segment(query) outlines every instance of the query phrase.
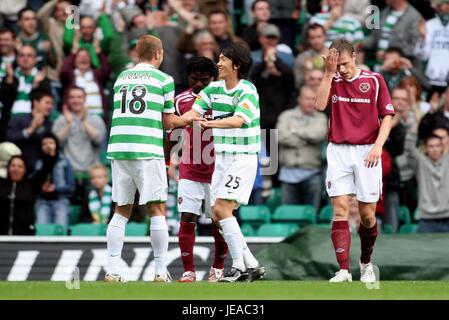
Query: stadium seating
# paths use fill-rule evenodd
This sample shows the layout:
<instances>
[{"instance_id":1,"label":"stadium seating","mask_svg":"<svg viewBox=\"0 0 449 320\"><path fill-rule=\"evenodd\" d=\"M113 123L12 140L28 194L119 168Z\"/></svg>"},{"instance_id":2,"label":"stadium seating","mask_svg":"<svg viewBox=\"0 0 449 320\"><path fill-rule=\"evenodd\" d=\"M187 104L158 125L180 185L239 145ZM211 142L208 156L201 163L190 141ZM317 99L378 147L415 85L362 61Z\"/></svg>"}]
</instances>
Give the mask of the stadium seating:
<instances>
[{"instance_id":1,"label":"stadium seating","mask_svg":"<svg viewBox=\"0 0 449 320\"><path fill-rule=\"evenodd\" d=\"M268 224L264 224L259 228L257 232L257 236L262 237L287 237L291 235L296 232L299 228L297 224L291 223L272 223Z\"/></svg>"},{"instance_id":2,"label":"stadium seating","mask_svg":"<svg viewBox=\"0 0 449 320\"><path fill-rule=\"evenodd\" d=\"M71 235L74 236L102 236L106 235L106 231L107 225L103 224L81 223L80 223L71 227Z\"/></svg>"},{"instance_id":3,"label":"stadium seating","mask_svg":"<svg viewBox=\"0 0 449 320\"><path fill-rule=\"evenodd\" d=\"M248 237L255 236L256 234L253 227L249 224L242 224L241 229L242 234L246 237Z\"/></svg>"},{"instance_id":4,"label":"stadium seating","mask_svg":"<svg viewBox=\"0 0 449 320\"><path fill-rule=\"evenodd\" d=\"M405 206L399 206L398 213L398 219L399 225L405 224L411 224L411 217L409 209Z\"/></svg>"},{"instance_id":5,"label":"stadium seating","mask_svg":"<svg viewBox=\"0 0 449 320\"><path fill-rule=\"evenodd\" d=\"M240 218L243 224L248 224L255 228L257 228L261 225L265 223L269 223L271 218L271 214L270 209L266 206L260 205L262 206L241 206L239 214L240 214Z\"/></svg>"},{"instance_id":6,"label":"stadium seating","mask_svg":"<svg viewBox=\"0 0 449 320\"><path fill-rule=\"evenodd\" d=\"M296 223L301 226L309 224L316 224L316 211L314 207L310 205L283 205L278 207L274 213L272 217L272 222L277 222Z\"/></svg>"},{"instance_id":7,"label":"stadium seating","mask_svg":"<svg viewBox=\"0 0 449 320\"><path fill-rule=\"evenodd\" d=\"M149 227L148 224L144 223L139 223L131 222L126 225L125 234L125 236L147 236L148 234Z\"/></svg>"},{"instance_id":8,"label":"stadium seating","mask_svg":"<svg viewBox=\"0 0 449 320\"><path fill-rule=\"evenodd\" d=\"M417 233L418 225L419 224L405 224L400 227L399 232L401 234L408 234Z\"/></svg>"},{"instance_id":9,"label":"stadium seating","mask_svg":"<svg viewBox=\"0 0 449 320\"><path fill-rule=\"evenodd\" d=\"M274 212L278 206L279 207L281 204L281 188L273 188L272 191L271 196L266 200L265 205L268 206L271 212Z\"/></svg>"},{"instance_id":10,"label":"stadium seating","mask_svg":"<svg viewBox=\"0 0 449 320\"><path fill-rule=\"evenodd\" d=\"M318 221L321 223L331 223L331 222L333 218L333 209L332 205L327 205L322 208L321 209L319 214Z\"/></svg>"},{"instance_id":11,"label":"stadium seating","mask_svg":"<svg viewBox=\"0 0 449 320\"><path fill-rule=\"evenodd\" d=\"M69 211L69 225L73 225L77 224L80 218L81 210L81 206L75 205L71 205Z\"/></svg>"},{"instance_id":12,"label":"stadium seating","mask_svg":"<svg viewBox=\"0 0 449 320\"><path fill-rule=\"evenodd\" d=\"M36 229L36 235L39 236L59 236L66 235L66 231L64 227L64 226L57 224L37 224L35 225Z\"/></svg>"}]
</instances>

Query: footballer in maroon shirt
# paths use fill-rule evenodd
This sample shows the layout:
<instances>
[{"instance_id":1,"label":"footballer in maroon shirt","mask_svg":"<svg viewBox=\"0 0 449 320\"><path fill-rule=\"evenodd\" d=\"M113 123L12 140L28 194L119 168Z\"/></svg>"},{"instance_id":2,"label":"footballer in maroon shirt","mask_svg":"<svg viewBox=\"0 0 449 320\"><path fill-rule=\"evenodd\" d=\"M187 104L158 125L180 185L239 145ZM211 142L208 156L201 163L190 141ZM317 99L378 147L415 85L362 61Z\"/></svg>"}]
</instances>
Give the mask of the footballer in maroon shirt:
<instances>
[{"instance_id":1,"label":"footballer in maroon shirt","mask_svg":"<svg viewBox=\"0 0 449 320\"><path fill-rule=\"evenodd\" d=\"M214 154L212 129L205 130L195 129L191 126L186 126L182 131L183 136L182 155L179 167L178 200L178 208L181 213L180 227L178 237L184 272L179 282L196 282L196 277L193 251L195 240L195 230L196 224L204 209L205 213L211 215L210 200L210 185L214 167ZM200 91L210 83L216 76L217 71L215 65L210 59L203 57L192 57L187 64L187 77L190 88L175 97L175 108L177 115L181 116L192 109L194 103ZM208 282L217 282L223 273L224 263L228 248L226 242L215 223L212 223L212 231L215 242L215 255L213 264L210 269ZM211 117L211 111L203 117ZM170 148L166 143L166 147Z\"/></svg>"},{"instance_id":2,"label":"footballer in maroon shirt","mask_svg":"<svg viewBox=\"0 0 449 320\"><path fill-rule=\"evenodd\" d=\"M341 282L352 281L349 264L350 238L350 232L348 223L349 207L349 197L355 195L357 200L361 219L359 234L361 241L361 255L360 259L361 281L367 283L374 283L376 278L371 260L371 256L377 235L377 225L375 215L376 205L381 195L382 181L381 155L383 146L390 132L394 110L386 83L380 74L360 69L356 65L356 56L354 48L350 42L344 39L338 39L331 44L329 53L325 60L325 75L318 90L316 98L316 108L320 110L331 108L329 135L329 144L327 150L327 161L328 165L326 181L326 189L333 206L333 219L331 236L340 270L335 275L329 282Z\"/></svg>"}]
</instances>

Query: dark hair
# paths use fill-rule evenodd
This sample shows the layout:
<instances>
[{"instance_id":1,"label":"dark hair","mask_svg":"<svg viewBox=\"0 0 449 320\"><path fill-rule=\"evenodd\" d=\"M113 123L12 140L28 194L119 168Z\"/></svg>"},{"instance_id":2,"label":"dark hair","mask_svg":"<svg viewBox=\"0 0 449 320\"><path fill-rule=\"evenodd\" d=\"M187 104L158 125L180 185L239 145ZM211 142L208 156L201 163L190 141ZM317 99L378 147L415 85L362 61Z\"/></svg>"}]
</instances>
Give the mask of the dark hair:
<instances>
[{"instance_id":1,"label":"dark hair","mask_svg":"<svg viewBox=\"0 0 449 320\"><path fill-rule=\"evenodd\" d=\"M252 60L251 53L249 49L239 44L234 43L222 49L222 53L225 57L229 58L235 66L239 67L238 72L238 79L242 79L246 78L250 69L252 64Z\"/></svg>"},{"instance_id":2,"label":"dark hair","mask_svg":"<svg viewBox=\"0 0 449 320\"><path fill-rule=\"evenodd\" d=\"M26 177L28 166L26 159L23 155L14 155L8 160L7 165L7 175L9 179L9 168L11 164L14 159L19 159L23 161L25 169L24 178Z\"/></svg>"},{"instance_id":3,"label":"dark hair","mask_svg":"<svg viewBox=\"0 0 449 320\"><path fill-rule=\"evenodd\" d=\"M60 153L59 152L59 142L57 136L51 132L46 132L43 136L41 140L41 146L44 139L53 139L55 141L56 147L56 154Z\"/></svg>"},{"instance_id":4,"label":"dark hair","mask_svg":"<svg viewBox=\"0 0 449 320\"><path fill-rule=\"evenodd\" d=\"M267 0L255 0L251 5L251 11L254 11L255 10L255 6L259 3L264 2L268 3L270 5L269 1Z\"/></svg>"},{"instance_id":5,"label":"dark hair","mask_svg":"<svg viewBox=\"0 0 449 320\"><path fill-rule=\"evenodd\" d=\"M215 78L217 74L217 70L215 65L213 61L211 59L204 57L194 56L188 60L186 67L186 71L188 75L193 72L203 72L208 73L211 77Z\"/></svg>"},{"instance_id":6,"label":"dark hair","mask_svg":"<svg viewBox=\"0 0 449 320\"><path fill-rule=\"evenodd\" d=\"M18 20L20 20L25 12L29 11L33 11L31 12L36 13L36 11L32 9L33 8L26 6L28 7L25 7L18 12Z\"/></svg>"},{"instance_id":7,"label":"dark hair","mask_svg":"<svg viewBox=\"0 0 449 320\"><path fill-rule=\"evenodd\" d=\"M227 21L229 21L229 15L227 11L220 9L216 9L214 10L213 10L209 12L208 11L207 17L208 19L211 15L215 14L219 14L224 15Z\"/></svg>"},{"instance_id":8,"label":"dark hair","mask_svg":"<svg viewBox=\"0 0 449 320\"><path fill-rule=\"evenodd\" d=\"M355 51L354 47L351 42L346 39L342 38L336 40L334 40L330 46L329 49L335 48L336 49L338 53L346 52L352 55Z\"/></svg>"},{"instance_id":9,"label":"dark hair","mask_svg":"<svg viewBox=\"0 0 449 320\"><path fill-rule=\"evenodd\" d=\"M326 35L326 31L324 27L320 24L316 23L311 23L313 24L308 25L306 33L307 38L309 37L309 33L311 30L320 29L322 30L325 35Z\"/></svg>"},{"instance_id":10,"label":"dark hair","mask_svg":"<svg viewBox=\"0 0 449 320\"><path fill-rule=\"evenodd\" d=\"M7 27L4 27L0 28L0 34L10 33L12 35L13 39L16 37L15 33L11 28Z\"/></svg>"},{"instance_id":11,"label":"dark hair","mask_svg":"<svg viewBox=\"0 0 449 320\"><path fill-rule=\"evenodd\" d=\"M397 47L389 47L385 52L385 54L392 53L397 53L402 57L406 56L405 55L404 52L401 48Z\"/></svg>"},{"instance_id":12,"label":"dark hair","mask_svg":"<svg viewBox=\"0 0 449 320\"><path fill-rule=\"evenodd\" d=\"M425 145L427 145L429 141L433 139L438 139L441 143L442 141L441 137L437 136L439 135L432 134L429 134L429 135L425 137L424 142Z\"/></svg>"},{"instance_id":13,"label":"dark hair","mask_svg":"<svg viewBox=\"0 0 449 320\"><path fill-rule=\"evenodd\" d=\"M30 93L30 100L33 101L39 101L44 97L51 97L53 100L53 96L51 92L46 90L39 89L37 88L38 89L33 89Z\"/></svg>"}]
</instances>

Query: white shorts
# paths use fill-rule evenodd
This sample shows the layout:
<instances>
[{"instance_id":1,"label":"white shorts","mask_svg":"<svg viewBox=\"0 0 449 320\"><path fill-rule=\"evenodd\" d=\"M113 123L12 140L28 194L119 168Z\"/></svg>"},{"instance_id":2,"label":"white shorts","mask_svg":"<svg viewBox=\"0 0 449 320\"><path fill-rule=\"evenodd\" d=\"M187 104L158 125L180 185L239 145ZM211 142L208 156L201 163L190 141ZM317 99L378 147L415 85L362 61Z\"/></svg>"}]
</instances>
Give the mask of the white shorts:
<instances>
[{"instance_id":1,"label":"white shorts","mask_svg":"<svg viewBox=\"0 0 449 320\"><path fill-rule=\"evenodd\" d=\"M250 197L253 187L257 172L258 162L257 154L239 154L235 155L229 154L216 154L215 159L215 166L212 178L211 187L211 206L214 206L216 199L235 200L239 205L241 204L246 205Z\"/></svg>"},{"instance_id":2,"label":"white shorts","mask_svg":"<svg viewBox=\"0 0 449 320\"><path fill-rule=\"evenodd\" d=\"M381 195L382 187L382 167L380 159L377 166L370 168L365 167L364 160L374 145L355 145L337 144L329 143L327 149L327 166L326 188L327 192L330 197L345 195L355 195L358 201L369 203L374 203L378 201Z\"/></svg>"},{"instance_id":3,"label":"white shorts","mask_svg":"<svg viewBox=\"0 0 449 320\"><path fill-rule=\"evenodd\" d=\"M135 196L136 190L139 190L140 197L139 201L139 205L144 205L150 202L166 202L168 190L165 163L163 159L146 159L144 160L111 160L112 176L112 199L119 206L129 204L133 204Z\"/></svg>"},{"instance_id":4,"label":"white shorts","mask_svg":"<svg viewBox=\"0 0 449 320\"><path fill-rule=\"evenodd\" d=\"M209 216L211 215L210 204L210 183L205 183L199 182L186 179L180 179L178 185L178 211L182 213L190 213L201 216L202 212L202 206L204 200L204 212Z\"/></svg>"}]
</instances>

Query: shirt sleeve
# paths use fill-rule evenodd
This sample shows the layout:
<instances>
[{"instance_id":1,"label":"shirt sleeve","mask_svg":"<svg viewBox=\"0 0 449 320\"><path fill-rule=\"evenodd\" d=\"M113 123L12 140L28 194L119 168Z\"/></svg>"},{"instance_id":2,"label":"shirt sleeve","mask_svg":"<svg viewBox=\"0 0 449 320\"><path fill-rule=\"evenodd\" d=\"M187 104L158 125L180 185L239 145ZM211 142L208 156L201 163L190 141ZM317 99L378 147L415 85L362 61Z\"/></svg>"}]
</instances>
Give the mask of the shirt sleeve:
<instances>
[{"instance_id":1,"label":"shirt sleeve","mask_svg":"<svg viewBox=\"0 0 449 320\"><path fill-rule=\"evenodd\" d=\"M380 118L381 117L382 118L388 115L395 115L395 111L393 106L388 88L384 79L382 75L377 75L376 78L378 79L379 85L379 91L377 97L377 106Z\"/></svg>"},{"instance_id":2,"label":"shirt sleeve","mask_svg":"<svg viewBox=\"0 0 449 320\"><path fill-rule=\"evenodd\" d=\"M209 110L212 108L210 97L210 87L206 87L200 92L193 105L192 108L193 109L203 115Z\"/></svg>"},{"instance_id":3,"label":"shirt sleeve","mask_svg":"<svg viewBox=\"0 0 449 320\"><path fill-rule=\"evenodd\" d=\"M244 95L243 95L238 105L235 110L234 115L235 116L239 116L243 118L246 125L247 124L248 125L255 119L259 112L259 107L258 98L257 94L252 93L248 93Z\"/></svg>"},{"instance_id":4,"label":"shirt sleeve","mask_svg":"<svg viewBox=\"0 0 449 320\"><path fill-rule=\"evenodd\" d=\"M163 84L162 89L163 87L164 99L164 106L163 113L173 113L175 112L174 105L174 82L172 77L169 77Z\"/></svg>"}]
</instances>

